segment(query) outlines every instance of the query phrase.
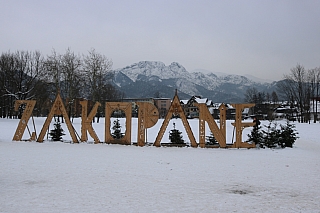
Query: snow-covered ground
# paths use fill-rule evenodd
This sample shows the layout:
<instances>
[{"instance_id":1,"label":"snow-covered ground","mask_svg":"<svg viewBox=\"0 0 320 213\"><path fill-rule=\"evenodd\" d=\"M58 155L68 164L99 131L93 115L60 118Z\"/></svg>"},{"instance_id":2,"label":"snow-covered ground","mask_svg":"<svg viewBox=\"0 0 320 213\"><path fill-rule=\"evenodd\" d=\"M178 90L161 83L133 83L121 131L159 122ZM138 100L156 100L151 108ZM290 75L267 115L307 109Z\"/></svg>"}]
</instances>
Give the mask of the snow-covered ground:
<instances>
[{"instance_id":1,"label":"snow-covered ground","mask_svg":"<svg viewBox=\"0 0 320 213\"><path fill-rule=\"evenodd\" d=\"M320 124L295 124L300 137L296 142L294 148L278 149L274 150L266 149L217 149L153 147L148 145L144 147L83 143L77 144L45 141L44 143L30 142L11 142L19 120L0 119L0 212L145 212L320 212L320 147L319 134ZM159 120L153 128L148 129L147 141L154 141L163 120ZM162 141L168 143L168 131L173 127L172 122L176 122L176 128L184 133L183 138L188 141L180 120L172 120ZM104 123L93 124L100 140L104 142ZM132 142L137 141L137 119L132 120ZM198 142L198 120L189 121ZM38 135L44 122L44 118L35 118L36 130ZM228 121L227 132L227 142L231 142L233 129ZM80 119L76 119L73 124L76 130L80 135ZM243 134L244 141L251 129L247 128ZM71 140L67 131L64 140ZM33 124L29 121L29 128L33 132ZM24 138L29 138L26 130Z\"/></svg>"}]
</instances>

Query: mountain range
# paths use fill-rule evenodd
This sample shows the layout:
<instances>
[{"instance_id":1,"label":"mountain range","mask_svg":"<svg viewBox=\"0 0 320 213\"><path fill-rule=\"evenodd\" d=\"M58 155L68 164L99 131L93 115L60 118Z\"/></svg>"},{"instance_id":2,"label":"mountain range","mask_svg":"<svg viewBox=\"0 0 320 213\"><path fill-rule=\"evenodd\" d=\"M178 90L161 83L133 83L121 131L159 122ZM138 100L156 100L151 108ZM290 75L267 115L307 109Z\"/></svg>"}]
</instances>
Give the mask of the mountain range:
<instances>
[{"instance_id":1,"label":"mountain range","mask_svg":"<svg viewBox=\"0 0 320 213\"><path fill-rule=\"evenodd\" d=\"M247 89L254 87L260 92L274 92L277 82L265 82L252 76L231 75L222 73L205 73L200 70L196 70L192 72L188 72L181 64L174 62L167 66L163 62L153 61L141 61L128 66L115 70L113 82L117 89L124 93L126 98L145 98L150 97L173 98L176 88L180 99L188 99L195 95L210 99L215 102L236 103L244 102L244 95Z\"/></svg>"}]
</instances>

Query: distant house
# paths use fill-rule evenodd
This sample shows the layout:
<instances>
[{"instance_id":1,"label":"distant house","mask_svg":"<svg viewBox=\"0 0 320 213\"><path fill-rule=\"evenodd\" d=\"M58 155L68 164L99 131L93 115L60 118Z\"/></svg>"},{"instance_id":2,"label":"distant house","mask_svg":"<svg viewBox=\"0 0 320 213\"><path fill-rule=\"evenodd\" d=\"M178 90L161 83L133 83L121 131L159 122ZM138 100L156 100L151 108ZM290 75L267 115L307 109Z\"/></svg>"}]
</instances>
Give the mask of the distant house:
<instances>
[{"instance_id":1,"label":"distant house","mask_svg":"<svg viewBox=\"0 0 320 213\"><path fill-rule=\"evenodd\" d=\"M155 98L153 99L154 103L154 104L157 108L159 112L159 116L160 118L164 118L166 115L171 105L171 99L169 98Z\"/></svg>"},{"instance_id":2,"label":"distant house","mask_svg":"<svg viewBox=\"0 0 320 213\"><path fill-rule=\"evenodd\" d=\"M320 120L320 97L315 97L311 100L310 105L310 119L313 120Z\"/></svg>"},{"instance_id":3,"label":"distant house","mask_svg":"<svg viewBox=\"0 0 320 213\"><path fill-rule=\"evenodd\" d=\"M201 96L193 96L188 100L181 100L180 103L182 107L187 118L198 118L199 116L199 109L193 104L196 103L205 103L207 106L211 114L212 114L214 109L212 101L207 99L208 98L201 98Z\"/></svg>"},{"instance_id":4,"label":"distant house","mask_svg":"<svg viewBox=\"0 0 320 213\"><path fill-rule=\"evenodd\" d=\"M319 120L320 116L320 98L315 98L310 100L310 104L306 106L305 111L302 115L300 111L299 111L297 107L297 103L283 102L282 104L275 108L272 114L274 119L277 120L285 119L294 120L299 120L299 122L303 116L305 121Z\"/></svg>"},{"instance_id":5,"label":"distant house","mask_svg":"<svg viewBox=\"0 0 320 213\"><path fill-rule=\"evenodd\" d=\"M224 104L227 109L226 112L226 119L229 120L234 120L235 118L236 113L236 109L230 104L220 103L214 103L212 104L213 112L214 113L210 113L213 115L214 119L219 119L220 117L220 111L219 109L222 104ZM242 119L250 117L250 109L252 108L245 108L242 112Z\"/></svg>"},{"instance_id":6,"label":"distant house","mask_svg":"<svg viewBox=\"0 0 320 213\"><path fill-rule=\"evenodd\" d=\"M213 115L214 119L219 119L220 117L219 118L220 114L219 108L221 104L222 103L212 103L212 106L210 108L210 113Z\"/></svg>"},{"instance_id":7,"label":"distant house","mask_svg":"<svg viewBox=\"0 0 320 213\"><path fill-rule=\"evenodd\" d=\"M229 120L234 120L235 118L236 113L236 109L230 104L225 104L227 108L226 115L226 119Z\"/></svg>"},{"instance_id":8,"label":"distant house","mask_svg":"<svg viewBox=\"0 0 320 213\"><path fill-rule=\"evenodd\" d=\"M153 98L124 98L120 101L125 102L131 102L132 104L132 117L137 117L138 115L138 107L136 103L139 102L145 102L152 103L153 105L154 101L153 103Z\"/></svg>"},{"instance_id":9,"label":"distant house","mask_svg":"<svg viewBox=\"0 0 320 213\"><path fill-rule=\"evenodd\" d=\"M263 102L261 103L256 103L255 106L250 109L249 114L249 115L257 117L259 119L264 119L264 120L268 119L272 119L274 110L276 108L280 105L279 103L269 102Z\"/></svg>"},{"instance_id":10,"label":"distant house","mask_svg":"<svg viewBox=\"0 0 320 213\"><path fill-rule=\"evenodd\" d=\"M180 103L184 110L185 114L188 118L198 118L199 116L199 109L193 104L196 103L205 103L210 113L213 117L215 119L219 119L220 117L220 112L219 107L223 104L225 105L227 109L226 114L226 119L230 120L235 119L236 110L231 104L219 103L215 103L210 100L206 98L203 98L199 96L193 96L188 100L181 100ZM243 112L243 116L247 116L249 112L248 108Z\"/></svg>"},{"instance_id":11,"label":"distant house","mask_svg":"<svg viewBox=\"0 0 320 213\"><path fill-rule=\"evenodd\" d=\"M280 120L284 119L295 120L297 119L298 112L297 108L293 107L289 105L284 104L275 108L272 114L272 117L276 120Z\"/></svg>"}]
</instances>

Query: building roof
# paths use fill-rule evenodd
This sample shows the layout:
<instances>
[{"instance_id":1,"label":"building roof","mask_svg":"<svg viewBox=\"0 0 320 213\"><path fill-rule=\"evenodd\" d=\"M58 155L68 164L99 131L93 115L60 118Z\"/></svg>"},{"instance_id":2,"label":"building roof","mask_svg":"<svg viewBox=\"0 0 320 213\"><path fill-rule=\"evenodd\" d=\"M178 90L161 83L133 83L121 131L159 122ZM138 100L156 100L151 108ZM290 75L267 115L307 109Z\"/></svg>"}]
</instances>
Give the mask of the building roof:
<instances>
[{"instance_id":1,"label":"building roof","mask_svg":"<svg viewBox=\"0 0 320 213\"><path fill-rule=\"evenodd\" d=\"M208 99L195 98L195 101L198 103L207 103L207 101Z\"/></svg>"},{"instance_id":2,"label":"building roof","mask_svg":"<svg viewBox=\"0 0 320 213\"><path fill-rule=\"evenodd\" d=\"M187 104L189 100L181 100L179 101L183 103L183 104Z\"/></svg>"}]
</instances>

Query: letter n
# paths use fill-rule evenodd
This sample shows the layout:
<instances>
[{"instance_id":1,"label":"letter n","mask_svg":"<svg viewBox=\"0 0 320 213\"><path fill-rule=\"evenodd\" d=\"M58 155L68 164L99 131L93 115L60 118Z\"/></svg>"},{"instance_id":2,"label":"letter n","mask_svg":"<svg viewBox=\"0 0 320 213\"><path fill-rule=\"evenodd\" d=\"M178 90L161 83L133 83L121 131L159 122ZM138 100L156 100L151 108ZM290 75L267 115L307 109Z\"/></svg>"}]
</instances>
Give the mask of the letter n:
<instances>
[{"instance_id":1,"label":"letter n","mask_svg":"<svg viewBox=\"0 0 320 213\"><path fill-rule=\"evenodd\" d=\"M201 148L204 148L205 146L205 121L207 122L210 129L214 136L218 142L221 148L225 148L226 146L226 139L225 132L224 132L221 130L219 128L209 111L205 103L195 103L194 105L198 107L199 109L199 144Z\"/></svg>"}]
</instances>

